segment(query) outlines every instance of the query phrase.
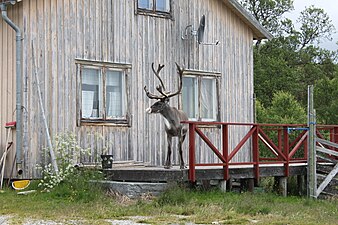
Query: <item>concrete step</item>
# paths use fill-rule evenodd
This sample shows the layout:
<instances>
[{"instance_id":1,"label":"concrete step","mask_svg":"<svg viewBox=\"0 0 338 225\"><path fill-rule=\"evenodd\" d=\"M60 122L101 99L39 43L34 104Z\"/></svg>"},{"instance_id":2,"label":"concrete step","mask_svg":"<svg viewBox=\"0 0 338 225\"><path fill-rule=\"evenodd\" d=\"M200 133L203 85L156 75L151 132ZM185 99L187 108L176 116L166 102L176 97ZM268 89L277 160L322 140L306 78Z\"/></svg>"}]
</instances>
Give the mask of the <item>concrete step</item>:
<instances>
[{"instance_id":1,"label":"concrete step","mask_svg":"<svg viewBox=\"0 0 338 225\"><path fill-rule=\"evenodd\" d=\"M103 186L105 188L112 191L117 192L121 194L130 198L137 198L143 196L141 195L149 194L154 196L158 196L159 194L163 192L169 187L169 183L160 183L138 182L132 182L112 181L105 180L103 181L99 181Z\"/></svg>"}]
</instances>

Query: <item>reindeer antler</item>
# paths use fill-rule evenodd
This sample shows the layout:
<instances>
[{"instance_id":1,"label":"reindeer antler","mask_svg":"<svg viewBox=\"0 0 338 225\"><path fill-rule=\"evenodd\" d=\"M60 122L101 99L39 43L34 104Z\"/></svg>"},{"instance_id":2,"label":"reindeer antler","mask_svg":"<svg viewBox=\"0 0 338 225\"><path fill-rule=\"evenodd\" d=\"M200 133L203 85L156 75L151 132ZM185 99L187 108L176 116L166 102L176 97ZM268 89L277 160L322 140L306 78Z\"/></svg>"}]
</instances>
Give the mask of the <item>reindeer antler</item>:
<instances>
[{"instance_id":1,"label":"reindeer antler","mask_svg":"<svg viewBox=\"0 0 338 225\"><path fill-rule=\"evenodd\" d=\"M161 100L167 98L167 96L162 89L163 88L165 90L164 84L162 80L159 75L160 71L163 69L164 65L159 64L157 70L155 70L154 65L154 63L152 63L152 69L155 75L159 80L161 84L161 86L157 86L156 90L157 89L159 91L162 96L156 95L154 94L149 92L146 86L144 86L144 90L145 90L147 96L152 99L159 99Z\"/></svg>"},{"instance_id":2,"label":"reindeer antler","mask_svg":"<svg viewBox=\"0 0 338 225\"><path fill-rule=\"evenodd\" d=\"M144 91L145 91L147 96L151 99L163 99L166 97L162 97L149 92L146 86L144 86Z\"/></svg>"},{"instance_id":3,"label":"reindeer antler","mask_svg":"<svg viewBox=\"0 0 338 225\"><path fill-rule=\"evenodd\" d=\"M154 63L152 63L152 69L155 75L159 80L164 91L165 91L165 87L163 82L159 75L159 72L163 69L164 65L159 64L158 67L157 71L155 71L154 67Z\"/></svg>"},{"instance_id":4,"label":"reindeer antler","mask_svg":"<svg viewBox=\"0 0 338 225\"><path fill-rule=\"evenodd\" d=\"M183 86L182 83L183 78L184 68L182 68L177 64L179 63L175 62L177 69L177 70L179 77L179 84L178 91L174 93L167 95L168 98L172 97L181 93L182 87Z\"/></svg>"},{"instance_id":5,"label":"reindeer antler","mask_svg":"<svg viewBox=\"0 0 338 225\"><path fill-rule=\"evenodd\" d=\"M147 96L152 99L157 99L162 100L167 99L174 96L179 94L181 92L182 88L182 80L184 69L182 68L175 62L175 64L176 64L179 77L179 87L177 92L173 93L167 92L165 88L164 83L160 77L159 74L159 72L163 69L164 65L159 64L157 70L154 69L154 63L152 63L152 69L156 77L159 79L160 83L161 84L156 87L157 91L162 95L156 95L152 93L149 92L146 86L144 86L144 90L145 90Z\"/></svg>"}]
</instances>

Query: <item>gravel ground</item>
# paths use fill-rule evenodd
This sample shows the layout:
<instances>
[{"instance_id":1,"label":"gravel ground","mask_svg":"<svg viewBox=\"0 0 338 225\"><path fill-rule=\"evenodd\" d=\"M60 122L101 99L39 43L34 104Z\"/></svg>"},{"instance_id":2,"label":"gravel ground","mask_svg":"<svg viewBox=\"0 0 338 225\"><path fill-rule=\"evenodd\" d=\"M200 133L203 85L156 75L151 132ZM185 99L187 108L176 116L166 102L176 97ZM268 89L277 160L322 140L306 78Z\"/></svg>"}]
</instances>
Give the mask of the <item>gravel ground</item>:
<instances>
[{"instance_id":1,"label":"gravel ground","mask_svg":"<svg viewBox=\"0 0 338 225\"><path fill-rule=\"evenodd\" d=\"M63 222L59 222L48 220L40 220L26 219L22 225L79 225L88 224L88 222L79 220L71 220ZM107 219L102 221L104 221L111 224L112 225L150 225L152 224L144 223L139 223L135 221L145 220L151 217L143 216L131 216L133 217L128 217L128 220L123 220ZM11 225L11 216L7 216L7 215L4 216L0 215L0 225ZM197 225L194 223L190 222L186 222L185 225ZM219 224L221 223L214 221L216 222L212 222L212 224ZM173 223L169 225L177 225L179 224ZM187 216L179 216L177 217L182 217L187 218ZM181 224L183 223L178 223ZM202 225L204 224L199 224Z\"/></svg>"},{"instance_id":2,"label":"gravel ground","mask_svg":"<svg viewBox=\"0 0 338 225\"><path fill-rule=\"evenodd\" d=\"M64 222L65 223L59 222L57 222L49 220L38 220L28 219L21 225L77 225L88 224L88 222L82 221L76 221L72 220ZM147 217L136 216L135 217L131 217L130 220L118 220L108 219L103 221L110 223L112 225L149 225L151 224L144 223L140 223L134 222ZM10 220L11 222L11 216L1 216L0 214L0 225L11 225ZM186 225L196 225L193 223L187 222ZM217 223L212 223L215 224L219 224ZM174 225L176 224L171 224Z\"/></svg>"},{"instance_id":3,"label":"gravel ground","mask_svg":"<svg viewBox=\"0 0 338 225\"><path fill-rule=\"evenodd\" d=\"M50 220L34 220L28 219L21 225L63 225L65 224L70 225L74 225L89 224L81 221L66 221L65 223L52 221ZM147 225L149 224L143 223L138 223L132 220L104 220L107 222L112 224L113 225ZM11 217L9 216L1 216L0 214L0 225L10 225Z\"/></svg>"}]
</instances>

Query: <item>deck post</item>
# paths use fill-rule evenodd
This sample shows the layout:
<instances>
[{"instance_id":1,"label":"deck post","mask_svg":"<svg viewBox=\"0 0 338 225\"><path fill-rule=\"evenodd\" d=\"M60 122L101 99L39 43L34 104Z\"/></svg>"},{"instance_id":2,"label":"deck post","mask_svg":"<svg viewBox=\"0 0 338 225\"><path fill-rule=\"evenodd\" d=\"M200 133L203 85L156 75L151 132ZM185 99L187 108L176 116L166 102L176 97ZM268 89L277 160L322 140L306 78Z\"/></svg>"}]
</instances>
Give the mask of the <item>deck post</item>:
<instances>
[{"instance_id":1,"label":"deck post","mask_svg":"<svg viewBox=\"0 0 338 225\"><path fill-rule=\"evenodd\" d=\"M227 181L225 180L220 180L219 183L219 187L222 192L226 192L227 188Z\"/></svg>"},{"instance_id":2,"label":"deck post","mask_svg":"<svg viewBox=\"0 0 338 225\"><path fill-rule=\"evenodd\" d=\"M255 180L255 178L242 178L244 179L240 179L240 187L241 191L254 192Z\"/></svg>"},{"instance_id":3,"label":"deck post","mask_svg":"<svg viewBox=\"0 0 338 225\"><path fill-rule=\"evenodd\" d=\"M284 127L283 134L284 132L283 137L284 137L283 144L283 152L286 158L286 162L284 164L284 171L285 171L284 173L286 177L289 176L289 136L288 132L287 127Z\"/></svg>"},{"instance_id":4,"label":"deck post","mask_svg":"<svg viewBox=\"0 0 338 225\"><path fill-rule=\"evenodd\" d=\"M280 195L281 195L285 197L287 196L287 177L283 176L284 177L275 177L275 181L274 185L276 192Z\"/></svg>"},{"instance_id":5,"label":"deck post","mask_svg":"<svg viewBox=\"0 0 338 225\"><path fill-rule=\"evenodd\" d=\"M301 196L303 196L305 192L305 179L304 175L297 175L297 179L298 193Z\"/></svg>"},{"instance_id":6,"label":"deck post","mask_svg":"<svg viewBox=\"0 0 338 225\"><path fill-rule=\"evenodd\" d=\"M287 196L287 177L279 177L279 186L280 194L285 197Z\"/></svg>"},{"instance_id":7,"label":"deck post","mask_svg":"<svg viewBox=\"0 0 338 225\"><path fill-rule=\"evenodd\" d=\"M248 191L253 193L254 191L255 183L255 179L249 178L248 181Z\"/></svg>"},{"instance_id":8,"label":"deck post","mask_svg":"<svg viewBox=\"0 0 338 225\"><path fill-rule=\"evenodd\" d=\"M196 181L195 172L195 129L196 125L192 123L189 123L189 181L193 183L194 182Z\"/></svg>"},{"instance_id":9,"label":"deck post","mask_svg":"<svg viewBox=\"0 0 338 225\"><path fill-rule=\"evenodd\" d=\"M316 118L313 101L313 85L309 85L308 88L308 125L309 129L308 146L308 158L307 183L307 196L312 198L316 198L317 187L316 176L316 137L315 139L316 131Z\"/></svg>"},{"instance_id":10,"label":"deck post","mask_svg":"<svg viewBox=\"0 0 338 225\"><path fill-rule=\"evenodd\" d=\"M252 144L253 152L254 170L254 178L255 178L257 183L259 183L259 174L260 176L259 167L259 148L258 139L259 141L258 134L258 125L255 125L255 130L252 137Z\"/></svg>"},{"instance_id":11,"label":"deck post","mask_svg":"<svg viewBox=\"0 0 338 225\"><path fill-rule=\"evenodd\" d=\"M226 163L223 167L224 171L224 180L229 180L229 172L228 149L228 132L228 125L223 125L222 128L222 139L223 155L224 159L225 157Z\"/></svg>"},{"instance_id":12,"label":"deck post","mask_svg":"<svg viewBox=\"0 0 338 225\"><path fill-rule=\"evenodd\" d=\"M282 132L283 134L283 130L278 129L278 147L281 151L283 144L283 140L282 136L283 138ZM281 160L284 158L279 154L278 155L278 159Z\"/></svg>"}]
</instances>

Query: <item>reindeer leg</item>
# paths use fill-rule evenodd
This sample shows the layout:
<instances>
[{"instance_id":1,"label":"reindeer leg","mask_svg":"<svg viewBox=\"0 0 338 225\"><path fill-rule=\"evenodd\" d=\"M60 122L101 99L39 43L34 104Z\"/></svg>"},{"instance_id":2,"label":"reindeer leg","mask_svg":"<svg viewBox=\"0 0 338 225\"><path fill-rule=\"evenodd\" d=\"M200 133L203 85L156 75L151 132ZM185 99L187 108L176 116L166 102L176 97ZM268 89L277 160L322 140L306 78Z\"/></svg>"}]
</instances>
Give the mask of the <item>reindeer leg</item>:
<instances>
[{"instance_id":1,"label":"reindeer leg","mask_svg":"<svg viewBox=\"0 0 338 225\"><path fill-rule=\"evenodd\" d=\"M180 165L180 169L184 169L186 168L184 164L183 155L182 147L185 137L185 135L181 136L180 134L179 139L179 144L178 149L179 149Z\"/></svg>"},{"instance_id":2,"label":"reindeer leg","mask_svg":"<svg viewBox=\"0 0 338 225\"><path fill-rule=\"evenodd\" d=\"M172 137L169 135L167 135L167 140L168 148L166 161L164 167L166 169L170 169L171 167L171 151Z\"/></svg>"}]
</instances>

